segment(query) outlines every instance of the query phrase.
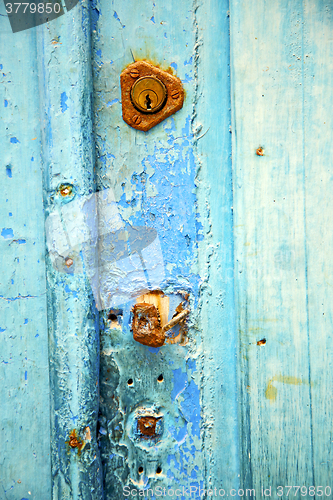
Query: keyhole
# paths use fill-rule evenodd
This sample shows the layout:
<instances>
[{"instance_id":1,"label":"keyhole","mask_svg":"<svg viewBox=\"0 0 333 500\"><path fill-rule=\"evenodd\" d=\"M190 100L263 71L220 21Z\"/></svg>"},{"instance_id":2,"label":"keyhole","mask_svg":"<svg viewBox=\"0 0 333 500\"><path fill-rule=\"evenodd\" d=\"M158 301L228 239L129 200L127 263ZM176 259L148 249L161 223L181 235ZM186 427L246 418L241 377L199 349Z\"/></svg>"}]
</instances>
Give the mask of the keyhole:
<instances>
[{"instance_id":1,"label":"keyhole","mask_svg":"<svg viewBox=\"0 0 333 500\"><path fill-rule=\"evenodd\" d=\"M149 93L148 95L147 93L145 102L146 108L147 110L151 110L151 100L149 96Z\"/></svg>"}]
</instances>

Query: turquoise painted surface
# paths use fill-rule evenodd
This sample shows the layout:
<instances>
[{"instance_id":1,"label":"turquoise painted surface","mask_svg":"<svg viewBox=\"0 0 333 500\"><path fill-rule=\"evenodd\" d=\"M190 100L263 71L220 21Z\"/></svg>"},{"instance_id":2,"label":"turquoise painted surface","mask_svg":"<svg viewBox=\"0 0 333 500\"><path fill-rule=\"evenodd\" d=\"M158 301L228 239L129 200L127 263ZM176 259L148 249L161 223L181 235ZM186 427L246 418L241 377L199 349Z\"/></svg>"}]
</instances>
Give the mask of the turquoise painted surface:
<instances>
[{"instance_id":1,"label":"turquoise painted surface","mask_svg":"<svg viewBox=\"0 0 333 500\"><path fill-rule=\"evenodd\" d=\"M0 399L0 441L1 445L0 466L0 498L6 500L28 498L47 500L51 498L50 415L50 403L45 266L45 241L40 150L40 134L36 45L36 34L32 32L15 34L11 33L8 19L0 17L0 141L1 147L0 248L1 261L0 282Z\"/></svg>"},{"instance_id":2,"label":"turquoise painted surface","mask_svg":"<svg viewBox=\"0 0 333 500\"><path fill-rule=\"evenodd\" d=\"M121 498L124 485L142 492L155 487L255 488L258 497L262 488L272 486L272 495L279 485L330 485L332 401L330 283L331 205L330 196L332 57L331 51L332 8L320 0L271 3L232 1L191 2L99 1L81 5L49 25L14 36L5 25L1 37L1 103L2 184L0 241L2 248L0 336L3 344L0 369L2 405L0 413L2 450L0 498L73 499ZM170 344L156 350L134 343L130 329L132 299L117 306L117 322L107 320L107 311L98 311L85 264L77 248L55 261L45 250L44 220L107 188L112 191L121 224L155 229L162 249L164 279L159 286L170 300L169 319L183 292L189 293L190 315L187 345ZM187 96L182 110L147 133L136 132L121 120L120 71L134 60L143 58L169 69L182 79ZM163 413L166 431L163 445L148 449L134 434L131 422L137 407L153 405ZM68 445L74 428L84 447L81 451ZM65 183L72 191L62 195ZM163 372L163 384L156 379ZM263 157L255 152L261 146Z\"/></svg>"},{"instance_id":3,"label":"turquoise painted surface","mask_svg":"<svg viewBox=\"0 0 333 500\"><path fill-rule=\"evenodd\" d=\"M231 2L231 39L233 118L233 152L234 184L236 307L239 338L240 434L242 465L242 483L257 490L270 485L274 493L279 485L330 486L330 476L332 400L329 394L332 381L331 358L330 267L330 247L332 236L330 221L332 210L330 191L331 119L331 98L332 68L331 59L332 5L315 0L310 2ZM263 147L263 157L255 154L258 147ZM266 345L256 345L260 339L266 339ZM302 496L293 490L296 497Z\"/></svg>"},{"instance_id":4,"label":"turquoise painted surface","mask_svg":"<svg viewBox=\"0 0 333 500\"><path fill-rule=\"evenodd\" d=\"M189 292L191 313L188 345L184 346L173 345L163 347L156 352L135 343L131 337L129 314L131 302L121 310L123 337L114 326L102 332L101 424L102 460L104 467L106 496L112 498L121 496L123 487L141 488L147 492L149 488L193 488L192 495L199 497L199 488L231 488L237 484L236 348L233 310L232 203L230 146L229 53L227 4L212 4L208 9L203 5L190 2L153 2L149 4L113 1L96 3L96 24L93 29L95 116L94 128L97 148L97 189L113 189L123 223L154 228L157 232L163 253L165 276L161 288L170 299L179 291ZM184 84L186 99L182 110L147 133L138 132L122 122L119 74L129 63L141 59L148 60L167 70L171 68ZM126 424L134 408L146 405L147 399L155 403L170 420L169 428L176 430L166 436L160 448L145 454L126 435ZM220 64L218 73L214 71L216 64L209 51L211 42L219 45ZM160 371L165 376L163 387L155 381ZM126 384L128 379L134 380L134 389ZM208 215L207 205L211 203L213 208ZM113 408L107 412L105 401ZM219 201L221 188L225 196ZM163 473L155 473L159 465ZM214 157L206 158L209 150ZM217 87L219 91L218 101L215 94ZM205 72L210 75L206 83ZM210 170L210 160L215 166Z\"/></svg>"},{"instance_id":5,"label":"turquoise painted surface","mask_svg":"<svg viewBox=\"0 0 333 500\"><path fill-rule=\"evenodd\" d=\"M99 347L98 316L87 274L82 267L80 250L67 252L66 245L58 257L59 265L55 265L48 247L47 258L48 311L51 401L52 496L56 499L102 498L101 471L96 437L99 391ZM92 138L90 40L90 21L89 10L85 2L54 22L39 28L37 44L39 64L40 111L42 134L42 148L44 183L43 199L46 221L54 214L59 214L64 206L68 206L81 196L86 196L95 191L94 176L94 154ZM85 448L70 447L70 436L76 436ZM47 237L55 239L62 238L62 233L50 232L47 225ZM67 220L63 215L60 222L65 228ZM66 258L71 258L71 265L66 265ZM68 191L63 191L63 186L67 186Z\"/></svg>"}]
</instances>

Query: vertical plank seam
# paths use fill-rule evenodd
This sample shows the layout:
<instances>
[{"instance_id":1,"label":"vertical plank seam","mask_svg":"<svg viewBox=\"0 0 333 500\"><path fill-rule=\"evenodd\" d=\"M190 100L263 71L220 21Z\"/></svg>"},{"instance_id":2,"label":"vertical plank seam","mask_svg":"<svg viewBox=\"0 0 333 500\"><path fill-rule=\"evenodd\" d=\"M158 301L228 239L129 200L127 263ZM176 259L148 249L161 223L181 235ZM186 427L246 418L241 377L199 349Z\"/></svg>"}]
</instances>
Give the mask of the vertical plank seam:
<instances>
[{"instance_id":1,"label":"vertical plank seam","mask_svg":"<svg viewBox=\"0 0 333 500\"><path fill-rule=\"evenodd\" d=\"M308 379L309 391L310 421L311 458L312 462L311 466L312 474L312 484L315 485L314 462L313 431L313 417L312 398L311 375L311 364L310 341L309 305L308 280L308 265L307 242L307 220L306 197L306 184L305 180L306 178L305 171L306 167L305 152L306 145L305 128L305 90L304 86L305 82L304 73L305 69L304 60L304 0L301 2L302 10L302 31L301 29L302 37L302 116L302 139L303 145L302 149L303 159L302 157L303 165L303 223L304 245L305 281L306 305L307 340L308 362Z\"/></svg>"}]
</instances>

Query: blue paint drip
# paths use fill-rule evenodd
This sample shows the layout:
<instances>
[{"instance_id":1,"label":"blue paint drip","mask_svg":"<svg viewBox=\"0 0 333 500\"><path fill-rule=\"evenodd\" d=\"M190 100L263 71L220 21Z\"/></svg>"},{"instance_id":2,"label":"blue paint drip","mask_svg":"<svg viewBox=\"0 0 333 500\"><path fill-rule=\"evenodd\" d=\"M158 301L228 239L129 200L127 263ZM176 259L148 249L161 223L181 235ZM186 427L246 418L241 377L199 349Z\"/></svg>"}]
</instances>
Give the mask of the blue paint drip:
<instances>
[{"instance_id":1,"label":"blue paint drip","mask_svg":"<svg viewBox=\"0 0 333 500\"><path fill-rule=\"evenodd\" d=\"M9 178L12 178L12 170L11 166L7 165L9 166L6 166L6 173Z\"/></svg>"},{"instance_id":2,"label":"blue paint drip","mask_svg":"<svg viewBox=\"0 0 333 500\"><path fill-rule=\"evenodd\" d=\"M27 371L25 371L25 379L26 381L28 376Z\"/></svg>"},{"instance_id":3,"label":"blue paint drip","mask_svg":"<svg viewBox=\"0 0 333 500\"><path fill-rule=\"evenodd\" d=\"M63 114L68 108L68 107L66 103L66 102L68 99L67 94L66 96L66 92L63 92L61 95L61 110Z\"/></svg>"},{"instance_id":4,"label":"blue paint drip","mask_svg":"<svg viewBox=\"0 0 333 500\"><path fill-rule=\"evenodd\" d=\"M21 142L15 137L11 137L13 138L10 138L10 142L14 144Z\"/></svg>"},{"instance_id":5,"label":"blue paint drip","mask_svg":"<svg viewBox=\"0 0 333 500\"><path fill-rule=\"evenodd\" d=\"M24 320L24 324L27 324L28 323L28 319L27 318Z\"/></svg>"},{"instance_id":6,"label":"blue paint drip","mask_svg":"<svg viewBox=\"0 0 333 500\"><path fill-rule=\"evenodd\" d=\"M4 107L8 107L8 102L5 98L4 103Z\"/></svg>"},{"instance_id":7,"label":"blue paint drip","mask_svg":"<svg viewBox=\"0 0 333 500\"><path fill-rule=\"evenodd\" d=\"M3 228L1 232L1 236L5 239L9 239L14 237L14 234L12 228Z\"/></svg>"},{"instance_id":8,"label":"blue paint drip","mask_svg":"<svg viewBox=\"0 0 333 500\"><path fill-rule=\"evenodd\" d=\"M155 25L155 19L153 15L150 19Z\"/></svg>"}]
</instances>

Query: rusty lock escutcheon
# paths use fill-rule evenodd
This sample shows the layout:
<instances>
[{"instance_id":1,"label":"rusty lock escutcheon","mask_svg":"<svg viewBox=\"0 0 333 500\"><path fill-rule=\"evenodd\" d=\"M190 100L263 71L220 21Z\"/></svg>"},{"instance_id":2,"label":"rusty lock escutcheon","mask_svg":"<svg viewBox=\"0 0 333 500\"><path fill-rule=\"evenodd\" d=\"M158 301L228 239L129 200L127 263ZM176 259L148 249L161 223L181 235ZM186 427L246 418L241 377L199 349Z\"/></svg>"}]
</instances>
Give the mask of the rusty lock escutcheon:
<instances>
[{"instance_id":1,"label":"rusty lock escutcheon","mask_svg":"<svg viewBox=\"0 0 333 500\"><path fill-rule=\"evenodd\" d=\"M122 113L124 121L133 128L143 131L147 131L162 121L182 108L184 100L184 91L182 85L181 80L175 76L145 61L138 61L128 66L120 75L122 106Z\"/></svg>"}]
</instances>

